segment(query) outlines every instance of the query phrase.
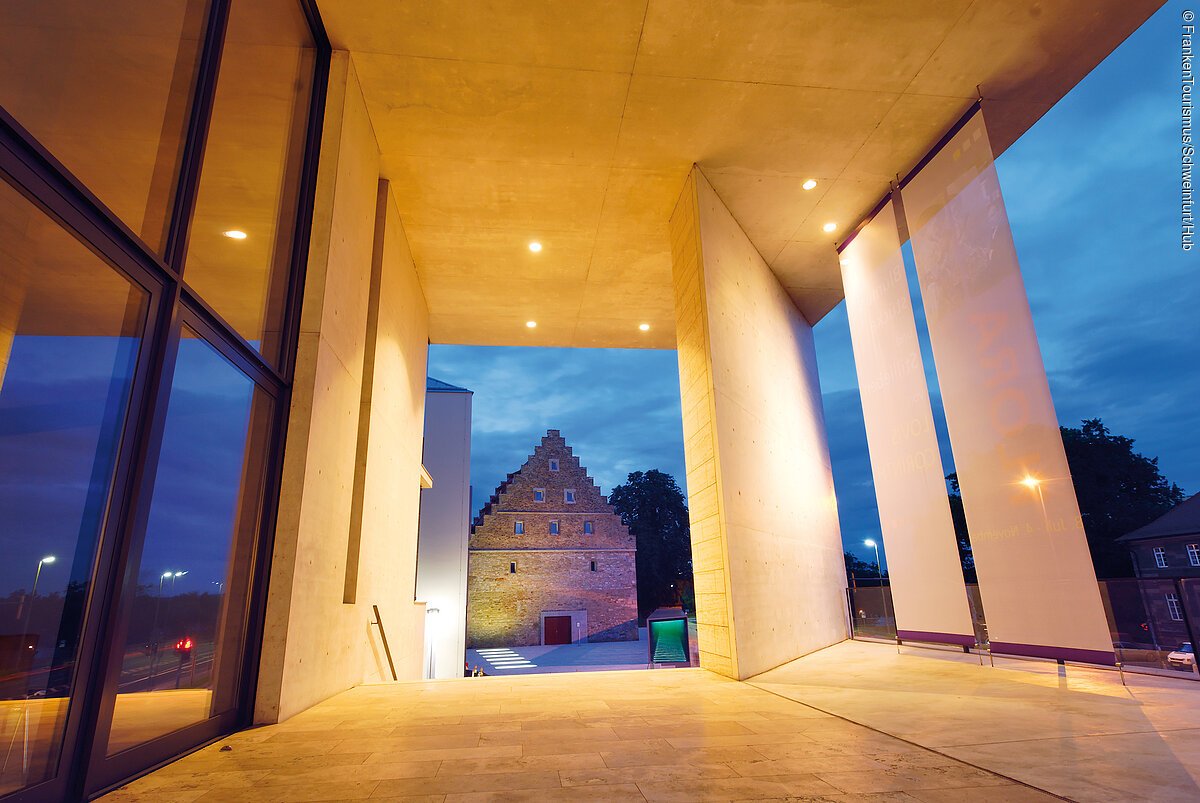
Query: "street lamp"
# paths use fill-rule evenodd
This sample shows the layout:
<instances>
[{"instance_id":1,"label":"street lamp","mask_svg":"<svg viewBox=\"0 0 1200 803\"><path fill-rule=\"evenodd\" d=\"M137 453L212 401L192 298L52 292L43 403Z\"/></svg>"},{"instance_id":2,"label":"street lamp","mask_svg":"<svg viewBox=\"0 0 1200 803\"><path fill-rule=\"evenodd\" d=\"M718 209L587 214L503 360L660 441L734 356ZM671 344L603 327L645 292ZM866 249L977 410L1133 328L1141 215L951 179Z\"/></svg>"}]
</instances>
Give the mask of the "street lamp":
<instances>
[{"instance_id":1,"label":"street lamp","mask_svg":"<svg viewBox=\"0 0 1200 803\"><path fill-rule=\"evenodd\" d=\"M40 560L38 564L30 596L35 596L38 582L43 565L55 563L56 559L55 555L48 555Z\"/></svg>"},{"instance_id":2,"label":"street lamp","mask_svg":"<svg viewBox=\"0 0 1200 803\"><path fill-rule=\"evenodd\" d=\"M882 567L878 544L874 539L864 539L864 545L874 548L875 553L878 579L879 583L879 587L885 618L890 616L889 608L886 596L883 591L882 578Z\"/></svg>"},{"instance_id":3,"label":"street lamp","mask_svg":"<svg viewBox=\"0 0 1200 803\"><path fill-rule=\"evenodd\" d=\"M32 587L27 599L20 607L24 607L25 613L24 617L25 621L22 632L28 633L29 627L29 623L32 612L33 601L36 596L37 587L43 565L55 563L56 559L55 555L48 555L38 562ZM21 615L19 609L18 616Z\"/></svg>"}]
</instances>

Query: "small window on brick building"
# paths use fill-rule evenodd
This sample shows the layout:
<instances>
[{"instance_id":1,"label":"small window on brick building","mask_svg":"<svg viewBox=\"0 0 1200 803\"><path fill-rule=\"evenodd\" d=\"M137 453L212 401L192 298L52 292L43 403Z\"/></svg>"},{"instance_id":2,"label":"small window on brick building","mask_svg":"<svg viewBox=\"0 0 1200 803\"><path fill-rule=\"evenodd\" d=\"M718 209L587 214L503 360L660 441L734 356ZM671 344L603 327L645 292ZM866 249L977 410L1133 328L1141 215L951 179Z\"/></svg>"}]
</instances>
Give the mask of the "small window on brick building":
<instances>
[{"instance_id":1,"label":"small window on brick building","mask_svg":"<svg viewBox=\"0 0 1200 803\"><path fill-rule=\"evenodd\" d=\"M534 502L545 502L545 488L534 488Z\"/></svg>"},{"instance_id":2,"label":"small window on brick building","mask_svg":"<svg viewBox=\"0 0 1200 803\"><path fill-rule=\"evenodd\" d=\"M517 570L517 566L516 562L510 562L509 569L509 574L515 574Z\"/></svg>"},{"instance_id":3,"label":"small window on brick building","mask_svg":"<svg viewBox=\"0 0 1200 803\"><path fill-rule=\"evenodd\" d=\"M1166 597L1169 615L1172 621L1183 621L1183 616L1178 596L1173 593L1168 593Z\"/></svg>"},{"instance_id":4,"label":"small window on brick building","mask_svg":"<svg viewBox=\"0 0 1200 803\"><path fill-rule=\"evenodd\" d=\"M1168 565L1165 554L1165 548L1161 547L1153 547L1153 553L1157 568L1167 568Z\"/></svg>"},{"instance_id":5,"label":"small window on brick building","mask_svg":"<svg viewBox=\"0 0 1200 803\"><path fill-rule=\"evenodd\" d=\"M597 571L597 562L593 560L593 561L590 562L590 569L593 573Z\"/></svg>"},{"instance_id":6,"label":"small window on brick building","mask_svg":"<svg viewBox=\"0 0 1200 803\"><path fill-rule=\"evenodd\" d=\"M516 520L514 524L514 533L518 535L524 534L524 522L521 520Z\"/></svg>"},{"instance_id":7,"label":"small window on brick building","mask_svg":"<svg viewBox=\"0 0 1200 803\"><path fill-rule=\"evenodd\" d=\"M1187 551L1190 565L1196 567L1200 567L1200 544L1187 544Z\"/></svg>"},{"instance_id":8,"label":"small window on brick building","mask_svg":"<svg viewBox=\"0 0 1200 803\"><path fill-rule=\"evenodd\" d=\"M594 530L592 521L584 521L584 525L583 530L585 534L593 534Z\"/></svg>"},{"instance_id":9,"label":"small window on brick building","mask_svg":"<svg viewBox=\"0 0 1200 803\"><path fill-rule=\"evenodd\" d=\"M568 504L574 504L576 500L575 495L575 489L564 489L564 501Z\"/></svg>"},{"instance_id":10,"label":"small window on brick building","mask_svg":"<svg viewBox=\"0 0 1200 803\"><path fill-rule=\"evenodd\" d=\"M554 535L558 535L560 531L559 526L559 522L556 520L551 520L549 523L549 530L550 534Z\"/></svg>"},{"instance_id":11,"label":"small window on brick building","mask_svg":"<svg viewBox=\"0 0 1200 803\"><path fill-rule=\"evenodd\" d=\"M559 471L559 463L558 459L549 459L549 470L553 472Z\"/></svg>"}]
</instances>

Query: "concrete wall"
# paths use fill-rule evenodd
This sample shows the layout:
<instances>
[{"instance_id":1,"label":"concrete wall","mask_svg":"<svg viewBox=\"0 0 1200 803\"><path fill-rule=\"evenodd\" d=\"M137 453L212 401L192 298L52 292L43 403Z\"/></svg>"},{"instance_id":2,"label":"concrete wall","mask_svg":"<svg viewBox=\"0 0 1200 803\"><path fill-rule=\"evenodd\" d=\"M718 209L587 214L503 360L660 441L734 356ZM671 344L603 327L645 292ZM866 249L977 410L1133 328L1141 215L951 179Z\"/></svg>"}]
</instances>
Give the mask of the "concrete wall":
<instances>
[{"instance_id":1,"label":"concrete wall","mask_svg":"<svg viewBox=\"0 0 1200 803\"><path fill-rule=\"evenodd\" d=\"M673 274L701 665L734 678L749 677L847 637L844 563L810 327L700 171L692 169L671 219Z\"/></svg>"},{"instance_id":2,"label":"concrete wall","mask_svg":"<svg viewBox=\"0 0 1200 803\"><path fill-rule=\"evenodd\" d=\"M472 395L469 391L431 392L426 395L423 463L433 479L433 486L421 492L416 595L428 605L426 641L432 660L425 668L425 676L441 678L462 677L465 656L467 553L470 512L470 448Z\"/></svg>"},{"instance_id":3,"label":"concrete wall","mask_svg":"<svg viewBox=\"0 0 1200 803\"><path fill-rule=\"evenodd\" d=\"M290 419L285 451L279 515L275 537L255 717L258 722L277 722L360 682L390 677L370 605L378 603L401 677L419 677L424 612L413 601L427 326L427 310L393 203L381 203L378 149L350 56L337 52L332 61ZM363 386L373 263L382 259L374 340L374 387L368 396L372 429L364 495L356 602L344 603L359 420L364 398Z\"/></svg>"}]
</instances>

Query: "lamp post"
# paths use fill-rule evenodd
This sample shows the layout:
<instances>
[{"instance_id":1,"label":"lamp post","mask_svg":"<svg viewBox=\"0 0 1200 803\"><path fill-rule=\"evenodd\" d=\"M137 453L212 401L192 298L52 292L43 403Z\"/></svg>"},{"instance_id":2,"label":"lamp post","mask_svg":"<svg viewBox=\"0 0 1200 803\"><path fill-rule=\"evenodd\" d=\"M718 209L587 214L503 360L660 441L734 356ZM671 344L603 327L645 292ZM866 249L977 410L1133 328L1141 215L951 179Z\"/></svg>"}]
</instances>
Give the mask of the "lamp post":
<instances>
[{"instance_id":1,"label":"lamp post","mask_svg":"<svg viewBox=\"0 0 1200 803\"><path fill-rule=\"evenodd\" d=\"M151 635L152 639L152 654L150 668L150 673L147 678L147 681L152 683L153 676L156 666L159 647L159 640L158 629L164 582L168 578L172 579L172 589L174 584L174 578L182 574L169 570L160 575L159 582L159 591L156 602Z\"/></svg>"},{"instance_id":2,"label":"lamp post","mask_svg":"<svg viewBox=\"0 0 1200 803\"><path fill-rule=\"evenodd\" d=\"M886 596L883 591L882 578L882 567L878 545L874 539L865 539L864 545L874 548L876 559L877 573L882 606L886 618L890 616L889 608Z\"/></svg>"},{"instance_id":3,"label":"lamp post","mask_svg":"<svg viewBox=\"0 0 1200 803\"><path fill-rule=\"evenodd\" d=\"M55 563L56 559L55 555L47 555L38 562L35 574L35 578L30 593L23 604L25 610L23 627L21 632L28 635L32 611L33 603L36 596L37 587L43 565Z\"/></svg>"}]
</instances>

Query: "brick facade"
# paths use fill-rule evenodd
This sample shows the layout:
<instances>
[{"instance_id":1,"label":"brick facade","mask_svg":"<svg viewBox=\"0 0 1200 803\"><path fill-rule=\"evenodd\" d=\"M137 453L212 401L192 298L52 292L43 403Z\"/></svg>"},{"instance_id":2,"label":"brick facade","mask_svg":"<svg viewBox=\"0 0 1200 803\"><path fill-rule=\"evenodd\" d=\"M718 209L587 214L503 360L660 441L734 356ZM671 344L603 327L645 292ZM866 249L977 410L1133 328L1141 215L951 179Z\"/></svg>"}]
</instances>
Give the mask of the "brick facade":
<instances>
[{"instance_id":1,"label":"brick facade","mask_svg":"<svg viewBox=\"0 0 1200 803\"><path fill-rule=\"evenodd\" d=\"M469 545L467 635L467 647L519 646L543 644L543 614L572 614L573 640L604 641L637 639L637 601L634 539L558 431L550 429L521 468L507 477L474 522ZM573 491L575 502L567 502L567 490ZM552 522L557 522L558 533L552 533ZM545 492L538 502L537 490Z\"/></svg>"}]
</instances>

